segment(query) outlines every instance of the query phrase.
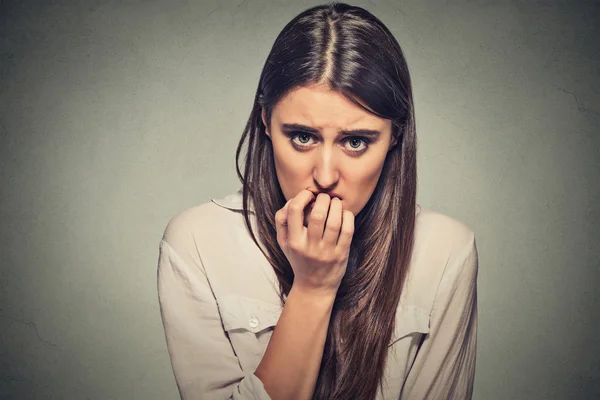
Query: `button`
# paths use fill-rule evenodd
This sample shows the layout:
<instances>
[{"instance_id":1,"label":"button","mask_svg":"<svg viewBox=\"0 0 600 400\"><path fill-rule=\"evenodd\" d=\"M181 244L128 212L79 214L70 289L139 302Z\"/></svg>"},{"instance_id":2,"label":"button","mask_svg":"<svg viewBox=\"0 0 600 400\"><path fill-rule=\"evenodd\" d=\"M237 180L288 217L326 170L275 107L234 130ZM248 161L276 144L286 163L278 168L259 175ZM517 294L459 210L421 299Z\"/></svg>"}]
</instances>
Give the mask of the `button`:
<instances>
[{"instance_id":1,"label":"button","mask_svg":"<svg viewBox=\"0 0 600 400\"><path fill-rule=\"evenodd\" d=\"M249 324L251 328L256 328L258 326L259 322L257 318L255 317L251 317L249 320Z\"/></svg>"}]
</instances>

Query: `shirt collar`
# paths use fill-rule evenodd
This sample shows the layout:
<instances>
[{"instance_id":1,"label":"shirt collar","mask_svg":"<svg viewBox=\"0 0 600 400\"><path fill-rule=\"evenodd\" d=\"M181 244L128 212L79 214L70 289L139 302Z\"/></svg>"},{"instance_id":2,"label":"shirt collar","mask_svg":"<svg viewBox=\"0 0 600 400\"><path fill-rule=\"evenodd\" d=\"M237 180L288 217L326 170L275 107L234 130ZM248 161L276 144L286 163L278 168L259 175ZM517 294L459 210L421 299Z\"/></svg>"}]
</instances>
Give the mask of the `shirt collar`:
<instances>
[{"instance_id":1,"label":"shirt collar","mask_svg":"<svg viewBox=\"0 0 600 400\"><path fill-rule=\"evenodd\" d=\"M238 211L243 211L243 200L242 187L237 192L230 194L223 198L212 198L211 201L216 204L220 206L231 210ZM250 198L248 207L250 212L255 213L253 205L252 198ZM421 206L417 203L415 209L417 216L421 211Z\"/></svg>"},{"instance_id":2,"label":"shirt collar","mask_svg":"<svg viewBox=\"0 0 600 400\"><path fill-rule=\"evenodd\" d=\"M237 192L230 194L225 197L221 198L211 198L212 202L220 206L231 210L238 211L243 211L243 191L242 193L243 188L240 188ZM254 209L251 197L248 206L250 212L254 213Z\"/></svg>"}]
</instances>

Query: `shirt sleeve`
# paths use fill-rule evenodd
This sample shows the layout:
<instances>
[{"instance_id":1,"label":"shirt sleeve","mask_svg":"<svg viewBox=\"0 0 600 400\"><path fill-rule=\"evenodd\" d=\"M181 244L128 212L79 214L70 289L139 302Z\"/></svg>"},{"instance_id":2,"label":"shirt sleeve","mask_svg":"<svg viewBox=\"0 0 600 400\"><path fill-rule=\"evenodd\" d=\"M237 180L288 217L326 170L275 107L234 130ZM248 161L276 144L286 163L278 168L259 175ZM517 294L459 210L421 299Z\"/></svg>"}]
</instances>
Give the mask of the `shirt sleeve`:
<instances>
[{"instance_id":1,"label":"shirt sleeve","mask_svg":"<svg viewBox=\"0 0 600 400\"><path fill-rule=\"evenodd\" d=\"M247 373L243 371L223 327L215 298L210 287L203 265L199 261L198 265L187 263L164 238L160 243L157 277L157 285L161 316L164 328L167 346L175 378L181 398L186 400L199 399L266 400L271 400L259 378L253 373Z\"/></svg>"},{"instance_id":2,"label":"shirt sleeve","mask_svg":"<svg viewBox=\"0 0 600 400\"><path fill-rule=\"evenodd\" d=\"M423 399L452 399L456 400L471 399L473 388L476 360L477 326L477 290L478 256L475 239L473 235L471 240L453 265L449 266L442 277L430 317L430 331L424 338L416 356L415 361L406 379L401 398L410 400Z\"/></svg>"}]
</instances>

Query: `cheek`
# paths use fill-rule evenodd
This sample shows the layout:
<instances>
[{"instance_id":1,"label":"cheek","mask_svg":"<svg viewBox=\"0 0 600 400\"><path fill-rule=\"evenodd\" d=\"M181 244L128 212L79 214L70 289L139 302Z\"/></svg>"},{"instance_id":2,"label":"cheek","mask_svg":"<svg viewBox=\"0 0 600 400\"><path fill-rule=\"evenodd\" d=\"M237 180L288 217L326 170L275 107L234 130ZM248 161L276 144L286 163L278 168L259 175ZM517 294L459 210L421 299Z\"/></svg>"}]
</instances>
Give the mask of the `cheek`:
<instances>
[{"instance_id":1,"label":"cheek","mask_svg":"<svg viewBox=\"0 0 600 400\"><path fill-rule=\"evenodd\" d=\"M353 171L360 171L360 173L354 173L347 175L347 180L348 186L352 188L353 201L349 208L355 215L362 210L370 198L377 184L383 168L383 162L377 159L377 162L367 163L359 168L353 167Z\"/></svg>"},{"instance_id":2,"label":"cheek","mask_svg":"<svg viewBox=\"0 0 600 400\"><path fill-rule=\"evenodd\" d=\"M355 187L358 192L366 190L370 187L376 185L383 167L383 162L378 159L371 162L367 161L358 165L352 165L351 167L352 173L346 174L347 181Z\"/></svg>"},{"instance_id":3,"label":"cheek","mask_svg":"<svg viewBox=\"0 0 600 400\"><path fill-rule=\"evenodd\" d=\"M310 163L307 163L306 160L301 158L301 154L291 149L285 143L274 143L274 159L277 176L280 186L286 198L294 197L300 190L304 189L303 184L306 186L307 177L311 178L310 169Z\"/></svg>"}]
</instances>

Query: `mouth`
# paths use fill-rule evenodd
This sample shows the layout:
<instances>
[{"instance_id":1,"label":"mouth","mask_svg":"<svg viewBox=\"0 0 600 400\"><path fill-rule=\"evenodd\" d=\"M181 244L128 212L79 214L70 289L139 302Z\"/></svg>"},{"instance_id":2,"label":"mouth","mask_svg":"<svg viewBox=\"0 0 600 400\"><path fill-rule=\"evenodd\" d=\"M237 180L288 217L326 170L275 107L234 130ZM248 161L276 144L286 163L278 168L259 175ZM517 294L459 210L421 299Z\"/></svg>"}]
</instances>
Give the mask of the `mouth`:
<instances>
[{"instance_id":1,"label":"mouth","mask_svg":"<svg viewBox=\"0 0 600 400\"><path fill-rule=\"evenodd\" d=\"M324 193L329 195L332 200L335 196L336 197L341 200L342 200L342 197L338 194L334 192L325 192L313 191L311 190L312 194L313 193L315 197L316 200L316 198L320 193Z\"/></svg>"}]
</instances>

